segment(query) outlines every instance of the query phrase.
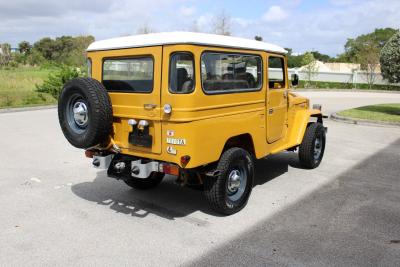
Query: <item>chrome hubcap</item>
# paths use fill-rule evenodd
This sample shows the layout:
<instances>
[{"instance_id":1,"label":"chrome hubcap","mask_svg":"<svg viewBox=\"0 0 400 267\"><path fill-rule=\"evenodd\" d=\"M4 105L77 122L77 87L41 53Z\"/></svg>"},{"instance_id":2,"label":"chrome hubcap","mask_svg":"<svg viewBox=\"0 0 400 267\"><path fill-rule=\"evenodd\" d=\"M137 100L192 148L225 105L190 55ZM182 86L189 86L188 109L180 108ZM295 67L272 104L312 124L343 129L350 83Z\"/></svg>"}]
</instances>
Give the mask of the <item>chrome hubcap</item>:
<instances>
[{"instance_id":1,"label":"chrome hubcap","mask_svg":"<svg viewBox=\"0 0 400 267\"><path fill-rule=\"evenodd\" d=\"M322 152L322 137L317 137L314 144L314 160L318 161Z\"/></svg>"},{"instance_id":2,"label":"chrome hubcap","mask_svg":"<svg viewBox=\"0 0 400 267\"><path fill-rule=\"evenodd\" d=\"M75 122L78 126L83 127L87 124L88 118L88 112L86 104L82 102L79 101L75 103L73 107L73 117Z\"/></svg>"},{"instance_id":3,"label":"chrome hubcap","mask_svg":"<svg viewBox=\"0 0 400 267\"><path fill-rule=\"evenodd\" d=\"M245 191L246 186L247 182L247 174L245 170L240 168L238 169L233 169L229 174L227 182L227 186L226 189L228 198L232 201L236 201L241 198Z\"/></svg>"},{"instance_id":4,"label":"chrome hubcap","mask_svg":"<svg viewBox=\"0 0 400 267\"><path fill-rule=\"evenodd\" d=\"M230 174L228 180L228 191L231 193L235 193L238 189L240 187L241 181L240 172L237 170L233 170Z\"/></svg>"}]
</instances>

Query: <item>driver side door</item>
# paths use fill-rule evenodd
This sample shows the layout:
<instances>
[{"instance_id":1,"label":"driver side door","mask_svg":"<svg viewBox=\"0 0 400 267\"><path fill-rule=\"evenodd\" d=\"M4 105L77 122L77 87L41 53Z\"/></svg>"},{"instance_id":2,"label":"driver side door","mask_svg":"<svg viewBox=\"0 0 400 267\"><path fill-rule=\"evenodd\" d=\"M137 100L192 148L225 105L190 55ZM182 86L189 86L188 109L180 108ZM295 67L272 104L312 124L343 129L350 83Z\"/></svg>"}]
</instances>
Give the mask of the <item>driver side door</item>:
<instances>
[{"instance_id":1,"label":"driver side door","mask_svg":"<svg viewBox=\"0 0 400 267\"><path fill-rule=\"evenodd\" d=\"M267 105L266 117L267 121L267 143L273 143L279 140L285 136L286 130L287 115L288 105L288 88L287 90L285 59L283 56L277 55L268 55L268 78Z\"/></svg>"}]
</instances>

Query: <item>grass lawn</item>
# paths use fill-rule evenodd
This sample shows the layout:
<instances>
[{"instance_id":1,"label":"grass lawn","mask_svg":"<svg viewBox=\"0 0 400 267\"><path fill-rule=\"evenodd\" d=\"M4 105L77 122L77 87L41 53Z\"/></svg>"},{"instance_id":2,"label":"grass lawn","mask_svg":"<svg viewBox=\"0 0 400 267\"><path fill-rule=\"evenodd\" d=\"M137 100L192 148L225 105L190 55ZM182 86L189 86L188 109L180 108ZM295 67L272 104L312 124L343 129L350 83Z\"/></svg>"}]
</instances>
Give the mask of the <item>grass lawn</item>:
<instances>
[{"instance_id":1,"label":"grass lawn","mask_svg":"<svg viewBox=\"0 0 400 267\"><path fill-rule=\"evenodd\" d=\"M0 69L0 108L29 106L53 104L57 102L51 95L40 93L35 92L35 84L41 84L45 78L46 79L51 70L34 67L21 67L14 69Z\"/></svg>"},{"instance_id":2,"label":"grass lawn","mask_svg":"<svg viewBox=\"0 0 400 267\"><path fill-rule=\"evenodd\" d=\"M351 118L362 119L372 120L376 121L395 122L400 122L400 103L394 104L384 104L365 106L347 110L339 112L338 115Z\"/></svg>"}]
</instances>

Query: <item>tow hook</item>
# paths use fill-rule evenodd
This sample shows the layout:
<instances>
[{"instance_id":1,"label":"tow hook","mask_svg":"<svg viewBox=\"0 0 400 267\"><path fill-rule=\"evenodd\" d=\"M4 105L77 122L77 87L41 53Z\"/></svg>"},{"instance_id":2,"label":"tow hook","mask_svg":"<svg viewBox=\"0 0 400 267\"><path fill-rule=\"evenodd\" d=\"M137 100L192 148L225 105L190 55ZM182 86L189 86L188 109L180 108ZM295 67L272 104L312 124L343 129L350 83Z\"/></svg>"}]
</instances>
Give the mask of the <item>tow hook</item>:
<instances>
[{"instance_id":1,"label":"tow hook","mask_svg":"<svg viewBox=\"0 0 400 267\"><path fill-rule=\"evenodd\" d=\"M121 174L119 173L123 173L126 167L126 163L122 161L118 161L120 162L116 162L113 167L116 173Z\"/></svg>"}]
</instances>

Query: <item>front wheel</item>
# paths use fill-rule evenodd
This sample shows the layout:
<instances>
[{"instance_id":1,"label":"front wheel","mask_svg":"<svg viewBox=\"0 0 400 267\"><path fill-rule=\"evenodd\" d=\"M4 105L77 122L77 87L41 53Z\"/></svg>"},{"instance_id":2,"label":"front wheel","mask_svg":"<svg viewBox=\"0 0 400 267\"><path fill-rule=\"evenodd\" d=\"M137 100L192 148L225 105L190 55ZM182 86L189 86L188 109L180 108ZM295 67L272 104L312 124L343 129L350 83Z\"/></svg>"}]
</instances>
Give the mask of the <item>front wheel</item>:
<instances>
[{"instance_id":1,"label":"front wheel","mask_svg":"<svg viewBox=\"0 0 400 267\"><path fill-rule=\"evenodd\" d=\"M324 153L326 140L325 129L321 123L310 123L307 127L303 140L299 148L299 157L300 163L304 168L312 169L318 167L323 157Z\"/></svg>"},{"instance_id":2,"label":"front wheel","mask_svg":"<svg viewBox=\"0 0 400 267\"><path fill-rule=\"evenodd\" d=\"M204 182L204 190L205 196L213 209L220 213L227 215L233 214L239 211L246 206L248 200L252 190L253 185L254 165L251 155L246 150L239 148L231 148L223 153L217 167L219 174L215 177L205 177Z\"/></svg>"}]
</instances>

